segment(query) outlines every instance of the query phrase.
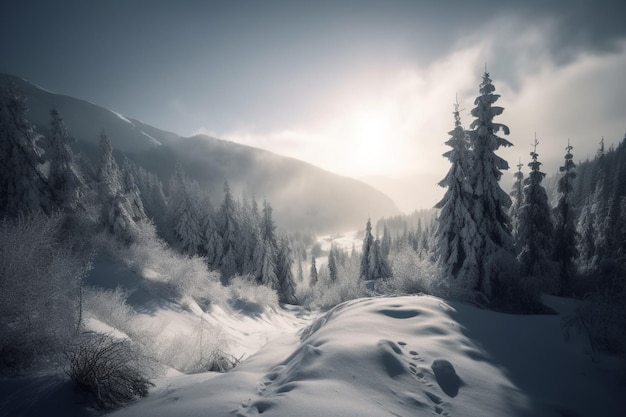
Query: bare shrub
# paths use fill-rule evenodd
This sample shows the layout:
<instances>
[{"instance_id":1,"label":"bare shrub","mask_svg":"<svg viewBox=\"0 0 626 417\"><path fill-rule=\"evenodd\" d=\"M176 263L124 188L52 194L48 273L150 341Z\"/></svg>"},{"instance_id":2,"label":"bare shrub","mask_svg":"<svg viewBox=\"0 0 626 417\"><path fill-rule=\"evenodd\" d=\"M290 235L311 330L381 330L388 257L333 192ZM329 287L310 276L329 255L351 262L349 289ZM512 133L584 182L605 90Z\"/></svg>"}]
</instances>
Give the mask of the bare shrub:
<instances>
[{"instance_id":1,"label":"bare shrub","mask_svg":"<svg viewBox=\"0 0 626 417\"><path fill-rule=\"evenodd\" d=\"M156 373L157 367L154 361L143 355L139 349L128 339L118 339L108 335L89 332L81 335L66 353L68 363L66 371L73 382L90 396L95 407L106 410L118 407L138 397L145 397L148 393L149 388L154 385L150 380Z\"/></svg>"}]
</instances>

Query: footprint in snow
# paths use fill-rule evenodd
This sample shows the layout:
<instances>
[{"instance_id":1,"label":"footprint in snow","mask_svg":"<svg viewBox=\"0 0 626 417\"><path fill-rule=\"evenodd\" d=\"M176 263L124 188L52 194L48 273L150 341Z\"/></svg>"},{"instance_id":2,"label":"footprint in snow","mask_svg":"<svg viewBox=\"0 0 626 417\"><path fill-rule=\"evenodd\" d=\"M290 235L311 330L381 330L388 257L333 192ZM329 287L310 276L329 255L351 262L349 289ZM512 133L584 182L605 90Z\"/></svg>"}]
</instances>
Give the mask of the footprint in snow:
<instances>
[{"instance_id":1,"label":"footprint in snow","mask_svg":"<svg viewBox=\"0 0 626 417\"><path fill-rule=\"evenodd\" d=\"M464 384L456 372L453 365L449 361L442 359L436 359L431 366L437 382L443 392L450 397L454 397L458 395L459 390Z\"/></svg>"}]
</instances>

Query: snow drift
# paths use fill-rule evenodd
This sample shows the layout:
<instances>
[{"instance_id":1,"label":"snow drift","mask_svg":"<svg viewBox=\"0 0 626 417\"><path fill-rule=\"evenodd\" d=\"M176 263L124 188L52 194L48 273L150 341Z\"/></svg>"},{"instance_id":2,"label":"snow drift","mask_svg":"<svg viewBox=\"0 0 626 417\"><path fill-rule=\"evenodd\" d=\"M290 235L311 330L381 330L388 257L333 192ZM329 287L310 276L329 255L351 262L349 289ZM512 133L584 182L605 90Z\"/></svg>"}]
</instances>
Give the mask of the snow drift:
<instances>
[{"instance_id":1,"label":"snow drift","mask_svg":"<svg viewBox=\"0 0 626 417\"><path fill-rule=\"evenodd\" d=\"M591 363L579 343L566 343L561 334L558 316L514 316L482 310L464 304L448 303L431 296L395 297L351 300L330 310L298 334L284 334L274 339L232 371L206 380L197 376L162 380L150 397L114 414L118 416L252 416L262 414L274 416L417 416L425 415L492 416L566 416L618 415L623 388L616 383L617 374L602 368L602 362Z\"/></svg>"}]
</instances>

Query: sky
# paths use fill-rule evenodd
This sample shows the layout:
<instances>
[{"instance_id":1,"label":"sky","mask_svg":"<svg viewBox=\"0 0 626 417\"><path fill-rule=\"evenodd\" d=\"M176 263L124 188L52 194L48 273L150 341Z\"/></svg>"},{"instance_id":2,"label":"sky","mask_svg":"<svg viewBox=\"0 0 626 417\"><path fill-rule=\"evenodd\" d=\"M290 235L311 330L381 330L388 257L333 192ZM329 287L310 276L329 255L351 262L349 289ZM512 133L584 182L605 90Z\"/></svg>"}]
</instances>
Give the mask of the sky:
<instances>
[{"instance_id":1,"label":"sky","mask_svg":"<svg viewBox=\"0 0 626 417\"><path fill-rule=\"evenodd\" d=\"M60 0L55 2L26 0L0 2L0 70L22 77L49 90L87 100L158 127L185 136L201 133L301 159L336 173L368 181L389 194L403 211L432 207L445 191L436 185L450 166L442 156L449 131L453 129L453 104L458 97L463 125L468 127L472 120L470 113L485 67L491 76L505 112L496 120L509 126L514 147L499 152L513 168L503 174L503 188L508 188L519 160L527 165L532 140L537 136L539 157L548 173L557 172L568 138L574 147L575 159L583 160L594 155L603 136L607 146L619 143L626 131L626 3L615 0L445 1L260 1Z\"/></svg>"}]
</instances>

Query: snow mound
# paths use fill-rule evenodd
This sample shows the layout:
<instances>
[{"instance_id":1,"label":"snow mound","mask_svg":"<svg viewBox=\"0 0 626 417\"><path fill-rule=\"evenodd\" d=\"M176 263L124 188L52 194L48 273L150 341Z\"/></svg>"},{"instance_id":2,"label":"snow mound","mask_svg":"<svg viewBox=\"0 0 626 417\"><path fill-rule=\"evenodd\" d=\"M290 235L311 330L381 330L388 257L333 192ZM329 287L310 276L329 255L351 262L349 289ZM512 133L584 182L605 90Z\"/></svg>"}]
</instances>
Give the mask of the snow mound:
<instances>
[{"instance_id":1,"label":"snow mound","mask_svg":"<svg viewBox=\"0 0 626 417\"><path fill-rule=\"evenodd\" d=\"M565 416L619 415L623 390L609 374L600 370L581 350L581 345L565 342L560 334L559 316L516 316L491 312L460 303L446 302L431 296L407 296L390 298L370 298L347 301L326 312L298 333L284 333L274 338L231 372L205 380L184 376L162 381L149 397L115 414L119 416L232 416L243 417L264 414L274 416L466 416Z\"/></svg>"}]
</instances>

